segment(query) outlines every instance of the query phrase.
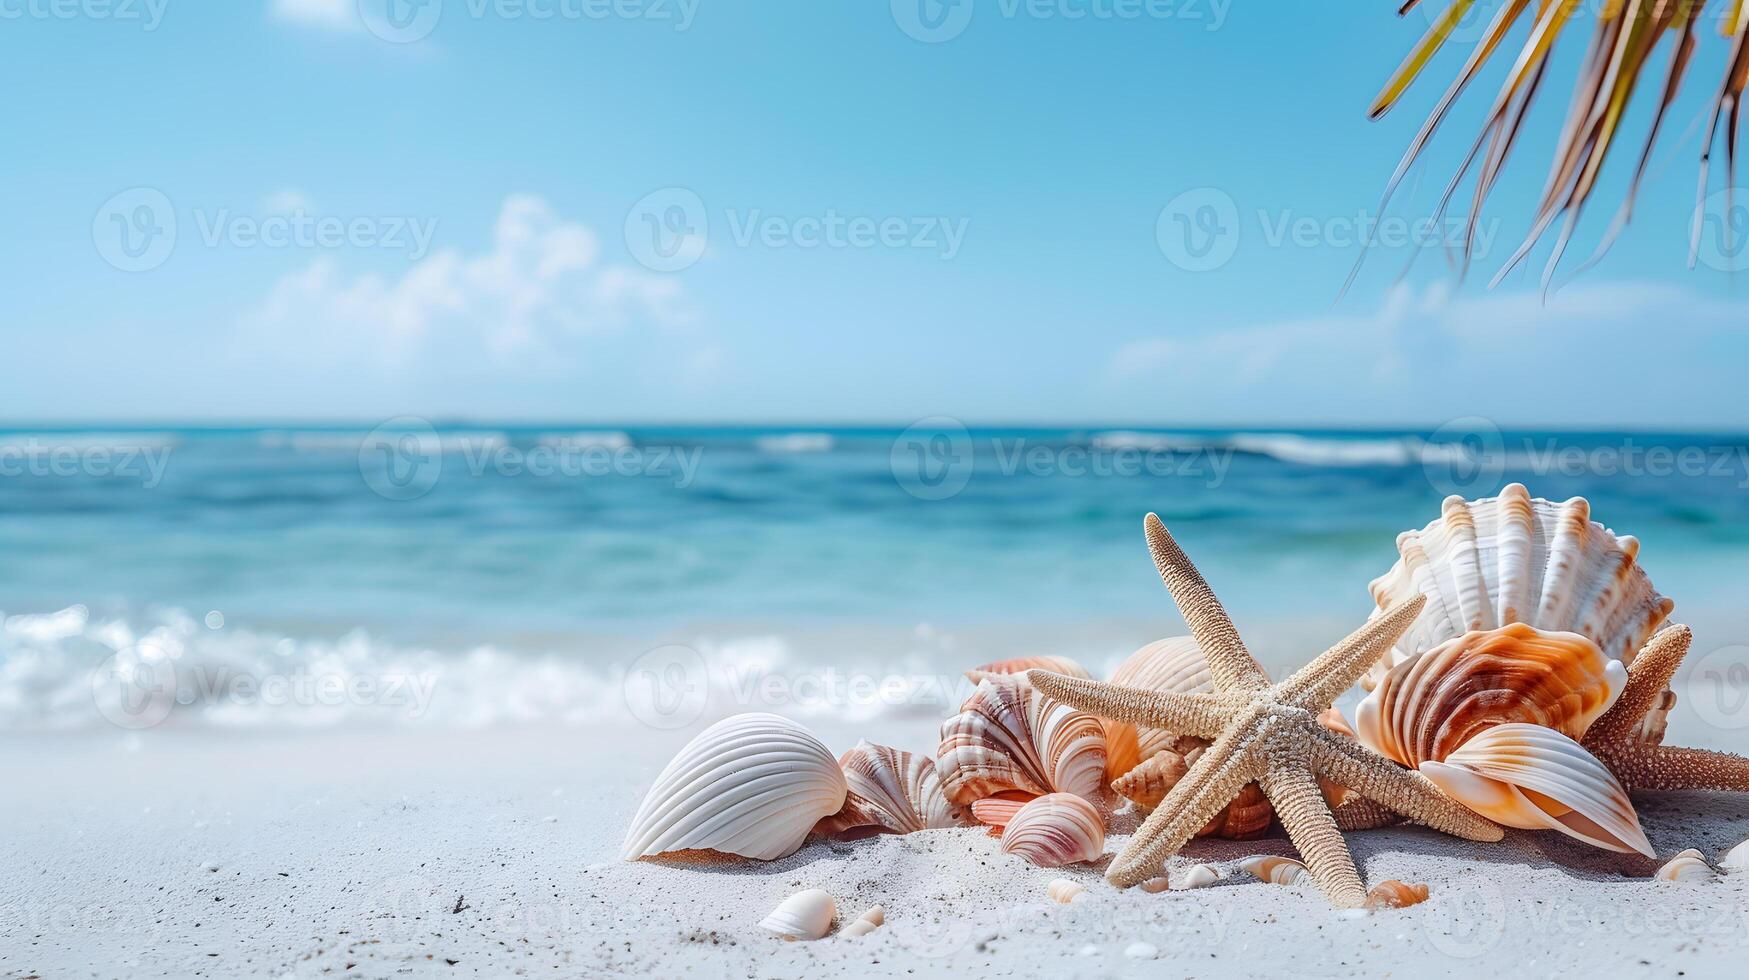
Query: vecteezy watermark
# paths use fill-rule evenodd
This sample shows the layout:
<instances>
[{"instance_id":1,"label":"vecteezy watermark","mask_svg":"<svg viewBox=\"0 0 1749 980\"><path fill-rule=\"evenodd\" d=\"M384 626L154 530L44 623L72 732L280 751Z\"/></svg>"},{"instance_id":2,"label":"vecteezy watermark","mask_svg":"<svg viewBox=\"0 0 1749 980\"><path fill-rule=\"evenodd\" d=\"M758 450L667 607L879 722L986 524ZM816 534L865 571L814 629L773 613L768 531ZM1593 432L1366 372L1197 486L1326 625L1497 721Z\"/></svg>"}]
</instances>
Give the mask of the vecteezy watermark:
<instances>
[{"instance_id":1,"label":"vecteezy watermark","mask_svg":"<svg viewBox=\"0 0 1749 980\"><path fill-rule=\"evenodd\" d=\"M633 717L652 728L673 729L684 727L696 721L706 708L710 695L709 674L703 656L692 648L680 645L664 645L645 652L625 668L621 687L626 706Z\"/></svg>"},{"instance_id":2,"label":"vecteezy watermark","mask_svg":"<svg viewBox=\"0 0 1749 980\"><path fill-rule=\"evenodd\" d=\"M760 208L727 208L721 213L728 243L738 248L817 250L905 250L930 253L945 261L955 259L964 243L971 219L942 215L849 215L830 207L817 214L771 214ZM676 272L693 265L704 255L710 239L712 220L704 201L696 192L684 187L670 187L651 192L633 205L623 222L626 248L637 261L655 272Z\"/></svg>"},{"instance_id":3,"label":"vecteezy watermark","mask_svg":"<svg viewBox=\"0 0 1749 980\"><path fill-rule=\"evenodd\" d=\"M173 450L170 444L132 444L82 441L63 441L32 435L16 441L0 442L0 478L12 477L63 478L84 477L138 481L143 489L152 490L160 484L168 468Z\"/></svg>"},{"instance_id":4,"label":"vecteezy watermark","mask_svg":"<svg viewBox=\"0 0 1749 980\"><path fill-rule=\"evenodd\" d=\"M89 20L139 24L143 32L154 32L162 21L170 0L0 0L0 21L43 20Z\"/></svg>"},{"instance_id":5,"label":"vecteezy watermark","mask_svg":"<svg viewBox=\"0 0 1749 980\"><path fill-rule=\"evenodd\" d=\"M1710 194L1694 215L1691 233L1695 241L1695 259L1715 271L1734 273L1749 269L1749 188L1735 187Z\"/></svg>"},{"instance_id":6,"label":"vecteezy watermark","mask_svg":"<svg viewBox=\"0 0 1749 980\"><path fill-rule=\"evenodd\" d=\"M1450 885L1441 889L1440 898L1444 914L1423 919L1427 940L1434 949L1448 956L1468 960L1483 955L1499 944L1507 928L1506 901L1499 884L1489 874L1473 873L1461 876Z\"/></svg>"},{"instance_id":7,"label":"vecteezy watermark","mask_svg":"<svg viewBox=\"0 0 1749 980\"><path fill-rule=\"evenodd\" d=\"M357 0L361 19L370 32L384 41L400 44L411 43L429 36L443 19L446 8L474 20L494 19L507 21L564 22L640 21L665 25L675 32L687 32L693 24L702 0L446 0Z\"/></svg>"},{"instance_id":8,"label":"vecteezy watermark","mask_svg":"<svg viewBox=\"0 0 1749 980\"><path fill-rule=\"evenodd\" d=\"M959 37L971 23L977 10L994 11L1001 19L1010 21L1024 19L1074 23L1087 22L1181 21L1197 24L1205 31L1215 31L1224 25L1234 0L890 0L893 21L907 36L925 43L942 43Z\"/></svg>"},{"instance_id":9,"label":"vecteezy watermark","mask_svg":"<svg viewBox=\"0 0 1749 980\"><path fill-rule=\"evenodd\" d=\"M1123 433L1099 436L1089 441L1048 441L1026 436L988 436L976 438L958 419L936 416L915 422L896 437L889 451L889 466L896 483L913 497L933 501L954 497L964 490L978 471L978 457L984 455L988 474L1004 477L1132 478L1145 476L1199 479L1212 488L1222 484L1237 451L1233 446L1190 441L1180 444L1165 436Z\"/></svg>"},{"instance_id":10,"label":"vecteezy watermark","mask_svg":"<svg viewBox=\"0 0 1749 980\"><path fill-rule=\"evenodd\" d=\"M367 486L386 499L400 501L416 500L430 492L443 476L569 479L622 477L665 480L678 489L690 488L696 478L705 452L702 446L633 445L622 435L547 440L533 446L514 446L501 436L488 433L440 433L423 418L405 416L386 421L361 437L358 454L359 471Z\"/></svg>"},{"instance_id":11,"label":"vecteezy watermark","mask_svg":"<svg viewBox=\"0 0 1749 980\"><path fill-rule=\"evenodd\" d=\"M1365 246L1388 249L1442 247L1455 250L1467 248L1472 256L1484 259L1497 240L1498 220L1480 221L1472 229L1465 217L1448 215L1437 219L1382 215L1366 211L1337 215L1308 214L1293 208L1242 209L1230 194L1216 187L1202 187L1184 191L1168 201L1156 217L1156 242L1163 255L1174 265L1188 272L1206 272L1221 268L1234 257L1242 242L1253 240L1270 249L1353 249Z\"/></svg>"},{"instance_id":12,"label":"vecteezy watermark","mask_svg":"<svg viewBox=\"0 0 1749 980\"><path fill-rule=\"evenodd\" d=\"M428 254L439 222L436 217L316 214L301 206L282 213L248 214L226 207L193 209L191 216L200 246L207 248L298 250L377 249L405 253L409 261L418 261ZM92 241L100 258L123 272L143 272L158 268L170 259L179 242L179 230L188 227L169 197L156 187L136 187L118 193L101 204L92 222Z\"/></svg>"},{"instance_id":13,"label":"vecteezy watermark","mask_svg":"<svg viewBox=\"0 0 1749 980\"><path fill-rule=\"evenodd\" d=\"M1737 731L1749 726L1749 646L1731 645L1712 650L1691 666L1686 685L1688 703L1704 722L1718 730Z\"/></svg>"},{"instance_id":14,"label":"vecteezy watermark","mask_svg":"<svg viewBox=\"0 0 1749 980\"><path fill-rule=\"evenodd\" d=\"M434 674L397 672L380 674L309 671L253 673L224 666L182 664L176 655L149 643L139 643L116 652L94 668L90 679L93 702L101 716L116 726L136 731L163 724L177 709L268 708L337 709L355 707L392 710L414 720L425 717L438 681Z\"/></svg>"},{"instance_id":15,"label":"vecteezy watermark","mask_svg":"<svg viewBox=\"0 0 1749 980\"><path fill-rule=\"evenodd\" d=\"M1421 442L1420 453L1424 471L1433 488L1448 494L1464 494L1495 489L1506 472L1537 477L1612 477L1691 478L1727 481L1737 489L1749 489L1749 444L1729 441L1676 443L1631 435L1589 439L1535 434L1507 435L1491 419L1468 417L1445 422Z\"/></svg>"}]
</instances>

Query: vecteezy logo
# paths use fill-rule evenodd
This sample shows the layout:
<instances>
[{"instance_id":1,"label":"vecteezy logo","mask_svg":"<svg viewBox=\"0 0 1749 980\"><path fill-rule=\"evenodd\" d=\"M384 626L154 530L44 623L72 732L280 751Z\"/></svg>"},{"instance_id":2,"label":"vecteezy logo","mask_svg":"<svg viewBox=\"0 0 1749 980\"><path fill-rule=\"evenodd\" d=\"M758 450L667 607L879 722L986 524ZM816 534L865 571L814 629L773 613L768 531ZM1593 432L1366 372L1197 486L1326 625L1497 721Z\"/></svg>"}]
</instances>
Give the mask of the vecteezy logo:
<instances>
[{"instance_id":1,"label":"vecteezy logo","mask_svg":"<svg viewBox=\"0 0 1749 980\"><path fill-rule=\"evenodd\" d=\"M941 43L959 36L968 26L974 11L974 0L891 0L891 12L896 23L905 34L923 43Z\"/></svg>"},{"instance_id":2,"label":"vecteezy logo","mask_svg":"<svg viewBox=\"0 0 1749 980\"><path fill-rule=\"evenodd\" d=\"M358 909L359 916L364 919L362 933L368 939L393 949L415 943L424 932L432 931L434 918L440 910L436 886L429 880L417 875L410 874L387 879L365 893ZM456 906L464 907L465 898L457 898Z\"/></svg>"},{"instance_id":3,"label":"vecteezy logo","mask_svg":"<svg viewBox=\"0 0 1749 980\"><path fill-rule=\"evenodd\" d=\"M1490 20L1488 5L1471 3L1446 5L1422 3L1417 5L1431 27L1453 16L1458 18L1455 24L1450 25L1447 41L1454 44L1471 43L1481 40Z\"/></svg>"},{"instance_id":4,"label":"vecteezy logo","mask_svg":"<svg viewBox=\"0 0 1749 980\"><path fill-rule=\"evenodd\" d=\"M1507 924L1504 894L1492 877L1482 874L1466 874L1442 893L1445 914L1424 919L1428 941L1436 950L1452 957L1468 959L1482 955L1499 944L1505 933Z\"/></svg>"},{"instance_id":5,"label":"vecteezy logo","mask_svg":"<svg viewBox=\"0 0 1749 980\"><path fill-rule=\"evenodd\" d=\"M701 258L708 242L708 215L703 201L694 191L680 187L667 187L643 196L628 212L624 224L624 237L629 253L645 267L658 272L676 272L688 268Z\"/></svg>"},{"instance_id":6,"label":"vecteezy logo","mask_svg":"<svg viewBox=\"0 0 1749 980\"><path fill-rule=\"evenodd\" d=\"M388 500L407 501L421 497L430 491L440 477L442 468L442 450L440 438L428 421L414 417L398 417L379 425L366 435L359 448L358 465L365 482L375 492Z\"/></svg>"},{"instance_id":7,"label":"vecteezy logo","mask_svg":"<svg viewBox=\"0 0 1749 980\"><path fill-rule=\"evenodd\" d=\"M100 715L119 727L135 730L150 728L162 723L174 708L178 691L176 673L172 659L163 650L148 644L138 644L119 651L103 661L93 672L91 679L93 700Z\"/></svg>"},{"instance_id":8,"label":"vecteezy logo","mask_svg":"<svg viewBox=\"0 0 1749 980\"><path fill-rule=\"evenodd\" d=\"M908 427L895 439L889 455L890 470L899 486L916 498L931 501L947 499L960 493L970 481L974 468L974 449L969 432L958 419L938 416L922 419Z\"/></svg>"},{"instance_id":9,"label":"vecteezy logo","mask_svg":"<svg viewBox=\"0 0 1749 980\"><path fill-rule=\"evenodd\" d=\"M697 720L704 711L709 699L708 673L704 659L694 648L678 645L665 645L644 652L627 667L622 683L622 692L628 709L633 716L646 725L658 729L674 729L684 727Z\"/></svg>"},{"instance_id":10,"label":"vecteezy logo","mask_svg":"<svg viewBox=\"0 0 1749 980\"><path fill-rule=\"evenodd\" d=\"M1687 680L1688 699L1694 710L1706 723L1720 730L1733 731L1749 727L1749 646L1733 645L1711 651L1692 667Z\"/></svg>"},{"instance_id":11,"label":"vecteezy logo","mask_svg":"<svg viewBox=\"0 0 1749 980\"><path fill-rule=\"evenodd\" d=\"M1696 257L1709 268L1732 273L1749 269L1749 195L1749 188L1734 188L1710 194L1693 219L1700 224L1697 230L1691 227L1696 239Z\"/></svg>"},{"instance_id":12,"label":"vecteezy logo","mask_svg":"<svg viewBox=\"0 0 1749 980\"><path fill-rule=\"evenodd\" d=\"M176 215L170 200L162 191L148 187L137 187L115 194L99 208L93 220L92 238L99 255L110 265L123 272L142 272L157 268L170 258L176 243Z\"/></svg>"},{"instance_id":13,"label":"vecteezy logo","mask_svg":"<svg viewBox=\"0 0 1749 980\"><path fill-rule=\"evenodd\" d=\"M1495 488L1505 469L1506 462L1503 437L1500 430L1491 420L1480 417L1464 417L1444 423L1430 434L1420 449L1424 473L1433 488L1446 495L1459 494L1466 495Z\"/></svg>"},{"instance_id":14,"label":"vecteezy logo","mask_svg":"<svg viewBox=\"0 0 1749 980\"><path fill-rule=\"evenodd\" d=\"M437 25L442 15L442 0L358 0L358 9L361 20L372 34L387 42L401 44L417 41L430 35Z\"/></svg>"},{"instance_id":15,"label":"vecteezy logo","mask_svg":"<svg viewBox=\"0 0 1749 980\"><path fill-rule=\"evenodd\" d=\"M1231 196L1216 188L1205 187L1182 192L1163 208L1157 220L1156 237L1159 248L1169 261L1180 268L1192 272L1211 271L1225 265L1235 254L1240 238L1238 207Z\"/></svg>"}]
</instances>

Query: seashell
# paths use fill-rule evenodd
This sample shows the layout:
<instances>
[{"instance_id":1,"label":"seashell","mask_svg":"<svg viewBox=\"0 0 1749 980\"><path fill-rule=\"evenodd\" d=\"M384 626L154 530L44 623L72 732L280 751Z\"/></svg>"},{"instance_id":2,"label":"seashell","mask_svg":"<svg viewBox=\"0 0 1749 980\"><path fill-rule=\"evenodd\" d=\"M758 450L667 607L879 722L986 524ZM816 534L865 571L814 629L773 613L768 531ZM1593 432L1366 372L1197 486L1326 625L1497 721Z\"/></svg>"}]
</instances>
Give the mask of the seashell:
<instances>
[{"instance_id":1,"label":"seashell","mask_svg":"<svg viewBox=\"0 0 1749 980\"><path fill-rule=\"evenodd\" d=\"M1620 661L1608 659L1594 642L1574 632L1545 632L1520 622L1495 629L1469 632L1407 658L1390 669L1357 708L1356 739L1377 752L1411 767L1426 761L1442 761L1479 732L1498 724L1520 722L1552 728L1576 741L1612 705L1626 683L1626 669Z\"/></svg>"},{"instance_id":2,"label":"seashell","mask_svg":"<svg viewBox=\"0 0 1749 980\"><path fill-rule=\"evenodd\" d=\"M932 758L875 744L863 741L838 759L849 789L842 809L820 821L813 830L826 836L869 827L897 834L967 825L971 822L964 808L951 805L942 793Z\"/></svg>"},{"instance_id":3,"label":"seashell","mask_svg":"<svg viewBox=\"0 0 1749 980\"><path fill-rule=\"evenodd\" d=\"M1680 852L1654 872L1653 877L1658 880L1674 882L1692 882L1710 880L1714 873L1699 850L1691 848Z\"/></svg>"},{"instance_id":4,"label":"seashell","mask_svg":"<svg viewBox=\"0 0 1749 980\"><path fill-rule=\"evenodd\" d=\"M1154 641L1136 650L1112 672L1110 683L1154 691L1180 693L1201 693L1213 690L1212 678L1205 656L1192 636L1177 636ZM1138 727L1130 723L1104 720L1108 743L1108 782L1116 779L1177 741L1177 735L1158 729Z\"/></svg>"},{"instance_id":5,"label":"seashell","mask_svg":"<svg viewBox=\"0 0 1749 980\"><path fill-rule=\"evenodd\" d=\"M1161 875L1143 881L1138 885L1144 892L1155 894L1167 891L1171 887L1167 875Z\"/></svg>"},{"instance_id":6,"label":"seashell","mask_svg":"<svg viewBox=\"0 0 1749 980\"><path fill-rule=\"evenodd\" d=\"M1013 792L1007 792L996 796L974 801L970 808L974 818L978 822L998 829L1007 825L1018 811L1035 797Z\"/></svg>"},{"instance_id":7,"label":"seashell","mask_svg":"<svg viewBox=\"0 0 1749 980\"><path fill-rule=\"evenodd\" d=\"M1282 885L1296 884L1307 871L1306 866L1299 861L1286 857L1271 855L1264 855L1246 858L1240 861L1240 866L1244 871L1265 882Z\"/></svg>"},{"instance_id":8,"label":"seashell","mask_svg":"<svg viewBox=\"0 0 1749 980\"><path fill-rule=\"evenodd\" d=\"M1185 874L1182 880L1182 884L1185 889L1190 889L1206 887L1220 881L1220 875L1214 866L1207 864L1195 864Z\"/></svg>"},{"instance_id":9,"label":"seashell","mask_svg":"<svg viewBox=\"0 0 1749 980\"><path fill-rule=\"evenodd\" d=\"M760 923L761 927L776 934L786 941L819 939L829 931L836 913L835 903L831 895L820 889L807 889L791 896L783 901Z\"/></svg>"},{"instance_id":10,"label":"seashell","mask_svg":"<svg viewBox=\"0 0 1749 980\"><path fill-rule=\"evenodd\" d=\"M1720 869L1729 873L1749 871L1749 839L1731 848L1719 861Z\"/></svg>"},{"instance_id":11,"label":"seashell","mask_svg":"<svg viewBox=\"0 0 1749 980\"><path fill-rule=\"evenodd\" d=\"M1069 904L1084 897L1086 893L1085 888L1077 882L1067 879L1055 879L1047 885L1046 892L1049 899L1060 904Z\"/></svg>"},{"instance_id":12,"label":"seashell","mask_svg":"<svg viewBox=\"0 0 1749 980\"><path fill-rule=\"evenodd\" d=\"M1003 853L1015 854L1040 867L1057 867L1073 863L1096 860L1103 852L1105 832L1102 814L1083 798L1069 793L1054 793L1036 799L1024 805L1007 824L1002 834L1000 847Z\"/></svg>"},{"instance_id":13,"label":"seashell","mask_svg":"<svg viewBox=\"0 0 1749 980\"><path fill-rule=\"evenodd\" d=\"M1177 740L1175 747L1164 750L1112 783L1110 789L1145 809L1152 809L1159 804L1211 743L1206 740L1185 736ZM1234 800L1198 832L1198 836L1212 836L1240 840L1258 838L1266 832L1274 816L1273 809L1257 784L1251 783L1242 788ZM1347 791L1333 783L1321 780L1321 787L1331 806L1341 805Z\"/></svg>"},{"instance_id":14,"label":"seashell","mask_svg":"<svg viewBox=\"0 0 1749 980\"><path fill-rule=\"evenodd\" d=\"M1522 483L1506 486L1498 497L1469 501L1455 495L1443 501L1441 517L1420 530L1406 531L1396 539L1400 558L1390 571L1370 584L1380 611L1419 592L1428 597L1426 607L1397 645L1392 658L1378 666L1368 680L1374 683L1395 663L1471 631L1495 629L1518 621L1548 632L1575 632L1595 642L1606 656L1628 664L1668 616L1674 602L1658 594L1637 562L1638 542L1591 520L1588 501L1576 497L1560 503L1530 496ZM1668 705L1650 712L1642 728L1643 739L1660 741Z\"/></svg>"},{"instance_id":15,"label":"seashell","mask_svg":"<svg viewBox=\"0 0 1749 980\"><path fill-rule=\"evenodd\" d=\"M965 677L975 685L990 676L1024 675L1027 670L1040 669L1084 679L1092 679L1092 675L1074 659L1062 656L1041 655L1008 659L985 664L965 671Z\"/></svg>"},{"instance_id":16,"label":"seashell","mask_svg":"<svg viewBox=\"0 0 1749 980\"><path fill-rule=\"evenodd\" d=\"M1363 907L1369 909L1402 908L1418 904L1426 900L1429 894L1428 885L1421 883L1408 883L1392 879L1380 882L1367 891Z\"/></svg>"},{"instance_id":17,"label":"seashell","mask_svg":"<svg viewBox=\"0 0 1749 980\"><path fill-rule=\"evenodd\" d=\"M864 912L854 920L839 931L838 939L861 938L884 924L884 908L877 904Z\"/></svg>"},{"instance_id":18,"label":"seashell","mask_svg":"<svg viewBox=\"0 0 1749 980\"><path fill-rule=\"evenodd\" d=\"M947 801L962 806L1009 790L1038 796L1065 791L1104 806L1105 736L1098 718L1040 694L1020 678L995 675L984 678L959 712L943 722L936 768Z\"/></svg>"},{"instance_id":19,"label":"seashell","mask_svg":"<svg viewBox=\"0 0 1749 980\"><path fill-rule=\"evenodd\" d=\"M1510 722L1480 731L1442 761L1423 761L1418 768L1444 792L1473 811L1502 825L1523 829L1552 829L1605 849L1654 855L1621 784L1601 762L1565 734L1539 725Z\"/></svg>"},{"instance_id":20,"label":"seashell","mask_svg":"<svg viewBox=\"0 0 1749 980\"><path fill-rule=\"evenodd\" d=\"M706 849L770 861L796 851L818 820L841 809L847 793L846 777L824 745L801 725L771 713L746 713L725 718L700 733L666 766L643 800L625 840L623 858L630 860L678 850Z\"/></svg>"}]
</instances>

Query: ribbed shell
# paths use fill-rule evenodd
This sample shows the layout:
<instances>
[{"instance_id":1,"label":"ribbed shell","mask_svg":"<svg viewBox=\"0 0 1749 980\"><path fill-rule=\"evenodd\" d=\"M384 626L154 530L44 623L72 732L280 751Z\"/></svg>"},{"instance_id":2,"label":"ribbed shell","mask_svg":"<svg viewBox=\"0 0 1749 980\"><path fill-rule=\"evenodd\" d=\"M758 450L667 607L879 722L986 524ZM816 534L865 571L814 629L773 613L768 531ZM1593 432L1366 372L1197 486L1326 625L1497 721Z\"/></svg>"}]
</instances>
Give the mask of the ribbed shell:
<instances>
[{"instance_id":1,"label":"ribbed shell","mask_svg":"<svg viewBox=\"0 0 1749 980\"><path fill-rule=\"evenodd\" d=\"M1356 716L1356 738L1377 752L1411 767L1426 761L1441 761L1479 732L1498 724L1518 722L1547 726L1578 740L1615 700L1626 683L1626 671L1621 662L1607 658L1591 640L1574 633L1548 633L1518 622L1494 630L1469 632L1394 665L1359 706Z\"/></svg>"},{"instance_id":2,"label":"ribbed shell","mask_svg":"<svg viewBox=\"0 0 1749 980\"><path fill-rule=\"evenodd\" d=\"M1407 883L1393 879L1388 879L1368 889L1362 906L1367 909L1405 908L1423 902L1429 897L1429 887L1422 883Z\"/></svg>"},{"instance_id":3,"label":"ribbed shell","mask_svg":"<svg viewBox=\"0 0 1749 980\"><path fill-rule=\"evenodd\" d=\"M786 940L815 940L823 937L830 929L836 914L835 902L830 894L820 889L809 889L797 893L784 900L760 923L761 927Z\"/></svg>"},{"instance_id":4,"label":"ribbed shell","mask_svg":"<svg viewBox=\"0 0 1749 980\"><path fill-rule=\"evenodd\" d=\"M1023 806L1007 823L1000 840L1000 849L1005 853L1017 855L1040 867L1058 867L1069 864L1096 860L1102 854L1105 836L1103 818L1093 806L1081 797L1066 793L1053 793L1033 800Z\"/></svg>"},{"instance_id":5,"label":"ribbed shell","mask_svg":"<svg viewBox=\"0 0 1749 980\"><path fill-rule=\"evenodd\" d=\"M1709 880L1714 877L1714 873L1699 850L1691 848L1680 852L1654 872L1654 879L1672 882L1697 882Z\"/></svg>"},{"instance_id":6,"label":"ribbed shell","mask_svg":"<svg viewBox=\"0 0 1749 980\"><path fill-rule=\"evenodd\" d=\"M849 788L842 810L820 821L814 831L829 836L866 827L897 834L967 825L971 822L964 808L951 805L942 793L932 758L864 741L843 754L838 761Z\"/></svg>"},{"instance_id":7,"label":"ribbed shell","mask_svg":"<svg viewBox=\"0 0 1749 980\"><path fill-rule=\"evenodd\" d=\"M1307 872L1306 866L1300 861L1286 857L1271 855L1264 855L1247 858L1240 861L1240 866L1244 871L1261 880L1272 884L1287 885L1296 884Z\"/></svg>"},{"instance_id":8,"label":"ribbed shell","mask_svg":"<svg viewBox=\"0 0 1749 980\"><path fill-rule=\"evenodd\" d=\"M962 806L1009 790L1040 796L1055 792L1069 792L1102 806L1104 801L1105 736L1098 718L1038 693L1022 679L994 674L982 680L957 714L943 722L936 769L948 802Z\"/></svg>"},{"instance_id":9,"label":"ribbed shell","mask_svg":"<svg viewBox=\"0 0 1749 980\"><path fill-rule=\"evenodd\" d=\"M848 789L844 774L825 746L801 725L771 713L747 713L726 718L701 732L668 764L644 798L626 838L622 855L629 860L677 850L706 849L764 860L777 859L796 850L818 820L841 809Z\"/></svg>"},{"instance_id":10,"label":"ribbed shell","mask_svg":"<svg viewBox=\"0 0 1749 980\"><path fill-rule=\"evenodd\" d=\"M1370 583L1373 598L1381 610L1418 593L1428 596L1426 607L1396 647L1397 661L1473 630L1488 630L1519 621L1547 631L1576 632L1592 640L1610 657L1628 664L1668 616L1674 603L1657 593L1636 560L1640 544L1591 520L1589 503L1581 497L1559 502L1530 497L1524 485L1507 485L1499 497L1468 501L1455 495L1444 500L1441 517L1420 530L1403 532L1396 540L1400 558L1389 572ZM1661 738L1667 706L1649 714L1641 734L1653 742Z\"/></svg>"},{"instance_id":11,"label":"ribbed shell","mask_svg":"<svg viewBox=\"0 0 1749 980\"><path fill-rule=\"evenodd\" d=\"M1449 796L1471 810L1502 825L1523 829L1552 829L1607 850L1654 855L1623 787L1603 764L1572 739L1552 729L1533 724L1511 723L1490 727L1473 736L1441 762L1425 761L1418 768Z\"/></svg>"},{"instance_id":12,"label":"ribbed shell","mask_svg":"<svg viewBox=\"0 0 1749 980\"><path fill-rule=\"evenodd\" d=\"M1159 692L1184 693L1203 693L1213 690L1212 678L1205 656L1192 636L1179 636L1156 640L1136 650L1112 672L1110 683ZM1138 727L1130 723L1104 720L1108 744L1107 780L1115 780L1164 749L1171 747L1177 739L1173 734L1160 729Z\"/></svg>"},{"instance_id":13,"label":"ribbed shell","mask_svg":"<svg viewBox=\"0 0 1749 980\"><path fill-rule=\"evenodd\" d=\"M1083 666L1073 659L1065 656L1040 655L1003 660L981 665L966 671L965 676L975 684L990 676L1021 675L1033 668L1085 679L1091 679L1091 675Z\"/></svg>"},{"instance_id":14,"label":"ribbed shell","mask_svg":"<svg viewBox=\"0 0 1749 980\"><path fill-rule=\"evenodd\" d=\"M1085 888L1077 882L1067 879L1055 879L1047 885L1046 892L1048 897L1054 902L1062 904L1069 904L1085 895Z\"/></svg>"}]
</instances>

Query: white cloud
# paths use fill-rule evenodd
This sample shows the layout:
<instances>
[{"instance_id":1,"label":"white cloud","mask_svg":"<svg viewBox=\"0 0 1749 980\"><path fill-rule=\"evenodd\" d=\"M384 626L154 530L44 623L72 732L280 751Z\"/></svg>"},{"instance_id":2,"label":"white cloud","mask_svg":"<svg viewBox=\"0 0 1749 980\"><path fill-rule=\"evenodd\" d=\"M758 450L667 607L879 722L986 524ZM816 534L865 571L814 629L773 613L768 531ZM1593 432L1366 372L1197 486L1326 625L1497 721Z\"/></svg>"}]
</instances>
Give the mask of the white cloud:
<instances>
[{"instance_id":1,"label":"white cloud","mask_svg":"<svg viewBox=\"0 0 1749 980\"><path fill-rule=\"evenodd\" d=\"M356 0L272 0L270 12L275 18L288 22L302 25L337 30L350 29L360 26L357 10Z\"/></svg>"},{"instance_id":2,"label":"white cloud","mask_svg":"<svg viewBox=\"0 0 1749 980\"><path fill-rule=\"evenodd\" d=\"M1331 313L1191 336L1139 339L1121 347L1107 362L1105 381L1146 400L1147 411L1175 421L1304 423L1435 422L1479 413L1504 424L1620 425L1681 425L1708 418L1721 425L1749 420L1749 389L1737 378L1749 345L1743 336L1744 305L1709 298L1663 283L1593 283L1571 285L1544 304L1537 292L1454 297L1446 287L1396 289L1371 313Z\"/></svg>"},{"instance_id":3,"label":"white cloud","mask_svg":"<svg viewBox=\"0 0 1749 980\"><path fill-rule=\"evenodd\" d=\"M324 256L280 279L242 321L255 341L301 353L400 363L425 356L462 364L481 357L544 369L556 369L585 356L588 341L642 327L668 333L685 329L692 319L682 305L678 281L632 268L600 263L597 237L585 226L560 220L543 198L516 194L503 202L488 249L474 254L441 248L397 275L347 272L334 257Z\"/></svg>"}]
</instances>

